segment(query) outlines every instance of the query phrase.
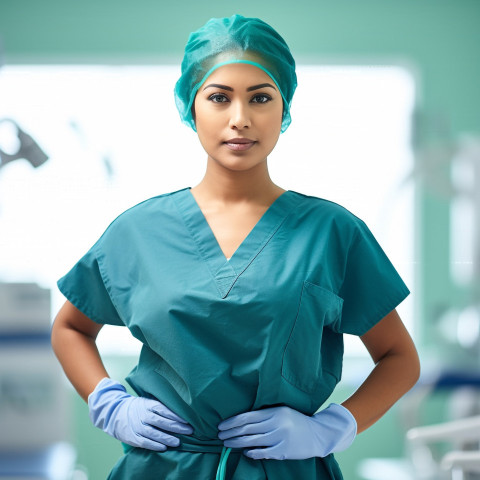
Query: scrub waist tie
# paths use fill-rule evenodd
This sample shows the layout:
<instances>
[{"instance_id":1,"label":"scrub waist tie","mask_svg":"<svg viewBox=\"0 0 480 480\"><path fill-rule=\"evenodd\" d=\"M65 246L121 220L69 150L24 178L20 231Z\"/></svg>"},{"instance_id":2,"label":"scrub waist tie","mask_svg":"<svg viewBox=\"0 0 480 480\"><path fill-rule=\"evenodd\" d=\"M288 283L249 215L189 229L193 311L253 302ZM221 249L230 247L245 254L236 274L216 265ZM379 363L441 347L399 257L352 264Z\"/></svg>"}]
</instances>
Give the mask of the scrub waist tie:
<instances>
[{"instance_id":1,"label":"scrub waist tie","mask_svg":"<svg viewBox=\"0 0 480 480\"><path fill-rule=\"evenodd\" d=\"M220 445L201 445L182 442L179 447L175 447L170 450L204 453L221 453L220 457L219 466L218 464L215 480L224 480L226 472L226 466L229 454L232 450L236 453L239 453L243 451L243 449L237 448L228 448L224 446ZM122 443L125 453L132 448L128 445Z\"/></svg>"},{"instance_id":2,"label":"scrub waist tie","mask_svg":"<svg viewBox=\"0 0 480 480\"><path fill-rule=\"evenodd\" d=\"M226 463L231 450L231 448L228 448L224 447L223 446L219 464L217 468L216 480L224 480L225 476L226 468Z\"/></svg>"},{"instance_id":3,"label":"scrub waist tie","mask_svg":"<svg viewBox=\"0 0 480 480\"><path fill-rule=\"evenodd\" d=\"M182 442L180 446L175 448L175 450L182 451L196 452L207 453L219 453L221 447L221 452L220 459L216 474L215 480L224 480L226 472L226 466L229 454L233 450L238 453L243 451L240 449L236 449L228 448L224 446L206 445L186 444Z\"/></svg>"}]
</instances>

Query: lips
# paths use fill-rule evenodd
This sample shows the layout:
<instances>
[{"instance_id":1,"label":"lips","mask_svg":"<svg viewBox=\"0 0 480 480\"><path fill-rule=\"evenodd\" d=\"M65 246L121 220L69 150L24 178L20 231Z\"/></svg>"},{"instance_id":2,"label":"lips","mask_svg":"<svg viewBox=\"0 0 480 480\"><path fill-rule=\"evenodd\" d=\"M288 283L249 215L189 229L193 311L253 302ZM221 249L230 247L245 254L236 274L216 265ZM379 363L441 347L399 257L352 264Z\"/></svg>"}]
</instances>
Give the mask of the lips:
<instances>
[{"instance_id":1,"label":"lips","mask_svg":"<svg viewBox=\"0 0 480 480\"><path fill-rule=\"evenodd\" d=\"M232 138L223 143L230 149L236 151L244 151L249 149L257 142L253 140L246 138Z\"/></svg>"}]
</instances>

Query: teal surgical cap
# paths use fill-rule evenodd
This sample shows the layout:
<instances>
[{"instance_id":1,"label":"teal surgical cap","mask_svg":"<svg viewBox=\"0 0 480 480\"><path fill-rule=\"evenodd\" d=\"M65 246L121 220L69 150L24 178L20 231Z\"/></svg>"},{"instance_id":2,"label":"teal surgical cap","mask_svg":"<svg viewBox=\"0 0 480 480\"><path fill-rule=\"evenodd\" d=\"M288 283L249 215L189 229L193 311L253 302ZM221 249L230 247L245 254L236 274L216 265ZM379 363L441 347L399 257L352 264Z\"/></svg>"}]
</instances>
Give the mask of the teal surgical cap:
<instances>
[{"instance_id":1,"label":"teal surgical cap","mask_svg":"<svg viewBox=\"0 0 480 480\"><path fill-rule=\"evenodd\" d=\"M212 18L200 29L191 33L187 42L181 68L181 76L177 82L174 91L176 104L183 122L191 127L196 131L195 123L192 114L192 106L198 89L212 73L216 69L224 65L232 63L245 63L253 65L261 69L270 76L278 88L282 96L284 104L281 131L285 131L291 122L290 109L292 98L297 85L297 80L295 70L295 62L285 41L271 26L257 18L247 18L240 15L234 15L228 18Z\"/></svg>"}]
</instances>

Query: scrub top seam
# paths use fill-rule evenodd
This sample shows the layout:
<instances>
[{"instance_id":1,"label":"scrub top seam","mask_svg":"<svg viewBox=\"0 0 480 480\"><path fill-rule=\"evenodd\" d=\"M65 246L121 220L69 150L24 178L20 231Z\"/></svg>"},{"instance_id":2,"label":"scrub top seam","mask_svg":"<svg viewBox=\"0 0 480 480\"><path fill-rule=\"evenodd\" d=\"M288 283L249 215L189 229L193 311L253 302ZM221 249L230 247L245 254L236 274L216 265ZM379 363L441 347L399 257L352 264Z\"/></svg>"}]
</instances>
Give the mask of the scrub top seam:
<instances>
[{"instance_id":1,"label":"scrub top seam","mask_svg":"<svg viewBox=\"0 0 480 480\"><path fill-rule=\"evenodd\" d=\"M258 246L252 255L244 264L241 269L232 282L232 283L226 292L223 298L226 298L235 284L240 277L248 268L252 264L255 259L264 249L272 239L276 233L288 218L300 205L307 200L296 197L291 197L290 200L296 201L296 205L290 204L290 209L286 214L283 214L289 207L287 204L280 212L272 212L272 214L277 215L277 222L262 238L262 240L257 243ZM279 221L279 218L282 214L284 215ZM255 229L255 225L251 232ZM257 224L262 220L262 217Z\"/></svg>"},{"instance_id":2,"label":"scrub top seam","mask_svg":"<svg viewBox=\"0 0 480 480\"><path fill-rule=\"evenodd\" d=\"M291 208L289 212L283 217L281 221L277 224L265 235L260 243L260 247L258 249L250 258L246 263L244 267L238 274L236 279L235 279L228 292L229 292L236 282L241 275L242 275L255 259L264 249L272 239L276 232L280 229L283 224L287 219L303 202L299 202Z\"/></svg>"},{"instance_id":3,"label":"scrub top seam","mask_svg":"<svg viewBox=\"0 0 480 480\"><path fill-rule=\"evenodd\" d=\"M100 247L98 243L94 249L95 257L97 261L99 272L103 281L105 288L116 311L124 326L127 326L124 320L120 314L120 310L114 299L115 297L113 294L112 288L109 276L107 275L102 261L100 257L99 252Z\"/></svg>"},{"instance_id":4,"label":"scrub top seam","mask_svg":"<svg viewBox=\"0 0 480 480\"><path fill-rule=\"evenodd\" d=\"M89 318L96 323L103 323L99 317L85 305L83 300L61 284L57 283L57 285L62 294L78 309L83 313Z\"/></svg>"},{"instance_id":5,"label":"scrub top seam","mask_svg":"<svg viewBox=\"0 0 480 480\"><path fill-rule=\"evenodd\" d=\"M190 186L177 192L185 196L173 200L182 218L187 230L190 234L203 260L206 264L222 298L226 298L240 276L251 264L269 242L273 236L293 210L306 199L298 196L297 192L287 191L275 200L258 221L238 247L228 262L216 238L203 213L190 191ZM244 250L248 253L246 249L256 246L252 255L240 263L236 270L233 265L241 259ZM268 217L275 224L263 236L259 237L262 228ZM218 253L223 254L224 262L215 270L210 264L218 263ZM223 268L233 272L233 275L227 275L219 276ZM211 254L206 250L204 245L215 248L216 252ZM285 195L282 202L280 198ZM192 228L196 225L197 229Z\"/></svg>"},{"instance_id":6,"label":"scrub top seam","mask_svg":"<svg viewBox=\"0 0 480 480\"><path fill-rule=\"evenodd\" d=\"M362 327L356 332L348 332L341 330L340 333L345 333L360 336L364 334L370 330L374 326L379 323L382 319L394 309L410 294L410 290L406 286L397 292L398 294L393 295L386 300L388 300L383 308L379 308L376 312L366 319L367 320L358 327Z\"/></svg>"}]
</instances>

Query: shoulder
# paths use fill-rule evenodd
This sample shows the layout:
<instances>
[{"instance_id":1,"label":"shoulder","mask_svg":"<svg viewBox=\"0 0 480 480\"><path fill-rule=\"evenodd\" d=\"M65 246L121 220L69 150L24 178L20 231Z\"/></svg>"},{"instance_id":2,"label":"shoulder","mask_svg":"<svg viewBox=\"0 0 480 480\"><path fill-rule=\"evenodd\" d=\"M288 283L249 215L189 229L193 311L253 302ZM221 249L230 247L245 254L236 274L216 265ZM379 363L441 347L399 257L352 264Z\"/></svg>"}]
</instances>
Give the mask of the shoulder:
<instances>
[{"instance_id":1,"label":"shoulder","mask_svg":"<svg viewBox=\"0 0 480 480\"><path fill-rule=\"evenodd\" d=\"M299 210L295 213L306 222L330 227L335 227L339 229L344 233L351 231L353 235L358 231L366 228L365 222L347 208L333 201L321 197L294 192L303 197L304 201L300 203Z\"/></svg>"},{"instance_id":2,"label":"shoulder","mask_svg":"<svg viewBox=\"0 0 480 480\"><path fill-rule=\"evenodd\" d=\"M126 234L130 231L136 231L157 223L157 225L175 213L175 207L170 197L175 194L186 189L186 188L181 189L151 197L132 206L118 215L107 227L101 238L104 240L113 236L117 237L120 234Z\"/></svg>"}]
</instances>

